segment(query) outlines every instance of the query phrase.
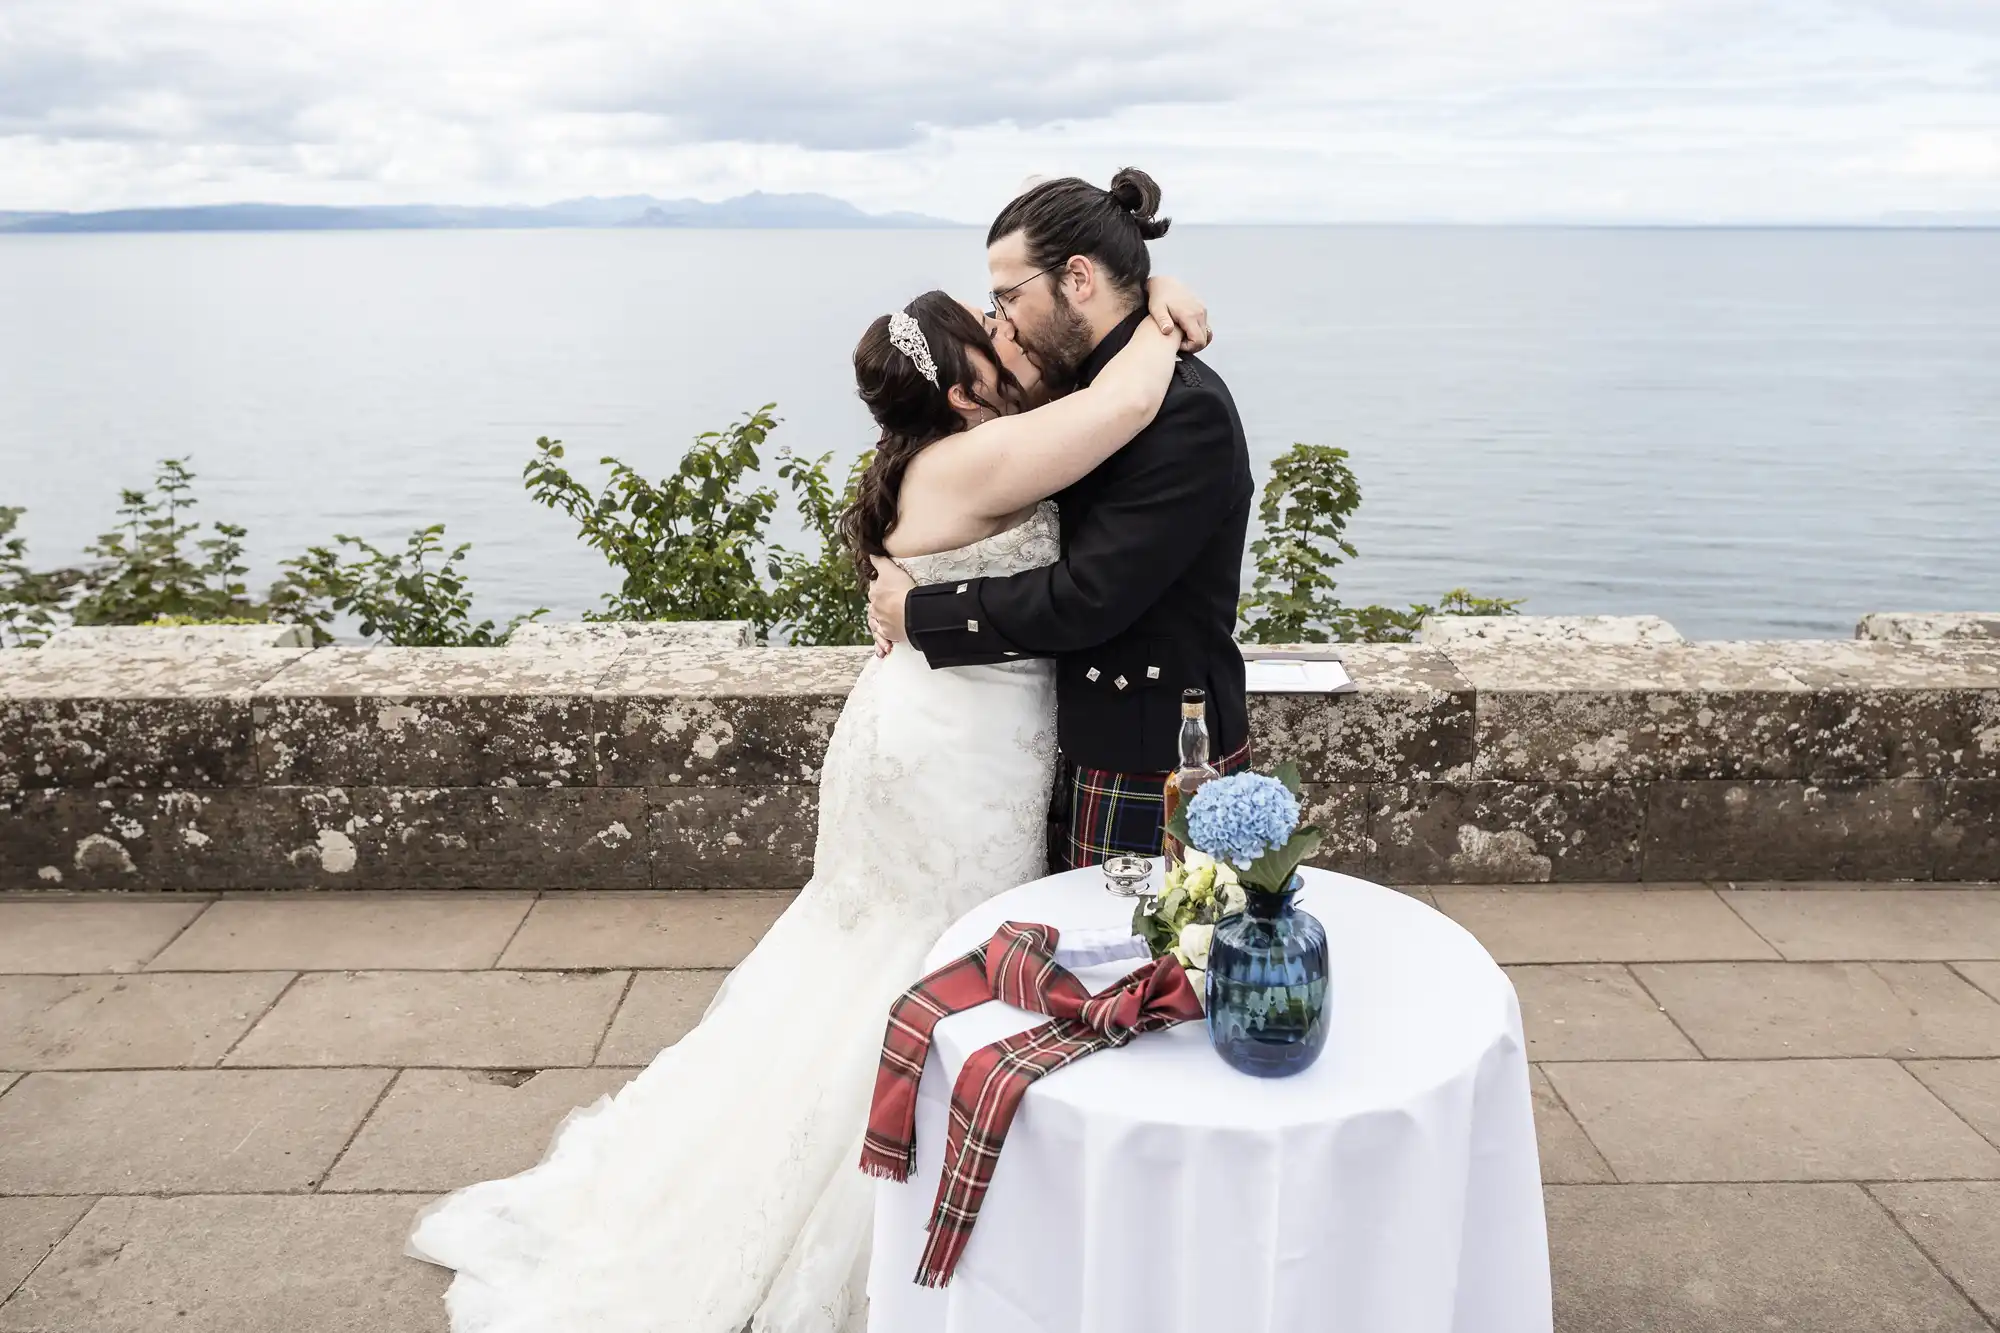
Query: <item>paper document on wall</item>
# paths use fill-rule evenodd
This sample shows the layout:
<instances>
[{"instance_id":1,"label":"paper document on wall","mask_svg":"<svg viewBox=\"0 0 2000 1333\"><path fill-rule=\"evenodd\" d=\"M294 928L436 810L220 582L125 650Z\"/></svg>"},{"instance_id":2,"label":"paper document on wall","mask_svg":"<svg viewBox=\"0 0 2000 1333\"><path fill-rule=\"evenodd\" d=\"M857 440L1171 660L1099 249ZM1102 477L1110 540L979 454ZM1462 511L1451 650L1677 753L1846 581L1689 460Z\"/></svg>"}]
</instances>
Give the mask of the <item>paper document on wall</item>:
<instances>
[{"instance_id":1,"label":"paper document on wall","mask_svg":"<svg viewBox=\"0 0 2000 1333\"><path fill-rule=\"evenodd\" d=\"M1339 659L1329 654L1297 654L1246 657L1246 682L1249 693L1348 693L1358 689Z\"/></svg>"}]
</instances>

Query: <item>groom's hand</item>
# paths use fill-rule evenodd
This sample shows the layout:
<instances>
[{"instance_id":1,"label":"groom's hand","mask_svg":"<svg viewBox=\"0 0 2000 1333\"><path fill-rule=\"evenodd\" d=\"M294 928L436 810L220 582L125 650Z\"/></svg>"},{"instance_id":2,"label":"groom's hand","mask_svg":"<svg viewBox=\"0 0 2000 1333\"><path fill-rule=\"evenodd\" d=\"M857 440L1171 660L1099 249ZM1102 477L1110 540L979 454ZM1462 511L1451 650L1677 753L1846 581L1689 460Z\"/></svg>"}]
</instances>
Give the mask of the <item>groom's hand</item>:
<instances>
[{"instance_id":1,"label":"groom's hand","mask_svg":"<svg viewBox=\"0 0 2000 1333\"><path fill-rule=\"evenodd\" d=\"M875 639L878 656L887 656L894 644L907 641L904 620L905 601L915 583L904 570L892 560L877 556L870 558L875 570L875 577L870 586L868 621L871 633Z\"/></svg>"}]
</instances>

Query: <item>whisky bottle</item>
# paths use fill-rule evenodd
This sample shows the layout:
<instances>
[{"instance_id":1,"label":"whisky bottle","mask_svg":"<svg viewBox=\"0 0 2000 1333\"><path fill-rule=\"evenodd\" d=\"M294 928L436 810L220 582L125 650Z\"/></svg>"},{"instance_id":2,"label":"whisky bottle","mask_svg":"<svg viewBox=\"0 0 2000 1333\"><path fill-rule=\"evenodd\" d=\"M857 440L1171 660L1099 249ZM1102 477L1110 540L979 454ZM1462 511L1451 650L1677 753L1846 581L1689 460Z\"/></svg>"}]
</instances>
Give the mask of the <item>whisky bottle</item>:
<instances>
[{"instance_id":1,"label":"whisky bottle","mask_svg":"<svg viewBox=\"0 0 2000 1333\"><path fill-rule=\"evenodd\" d=\"M1163 823L1170 823L1176 814L1204 783L1219 776L1219 772L1210 761L1210 742L1206 721L1206 692L1201 689L1188 689L1183 692L1179 738L1179 766L1169 774L1164 787ZM1170 835L1163 835L1163 847L1169 868L1180 864L1184 858L1184 848Z\"/></svg>"}]
</instances>

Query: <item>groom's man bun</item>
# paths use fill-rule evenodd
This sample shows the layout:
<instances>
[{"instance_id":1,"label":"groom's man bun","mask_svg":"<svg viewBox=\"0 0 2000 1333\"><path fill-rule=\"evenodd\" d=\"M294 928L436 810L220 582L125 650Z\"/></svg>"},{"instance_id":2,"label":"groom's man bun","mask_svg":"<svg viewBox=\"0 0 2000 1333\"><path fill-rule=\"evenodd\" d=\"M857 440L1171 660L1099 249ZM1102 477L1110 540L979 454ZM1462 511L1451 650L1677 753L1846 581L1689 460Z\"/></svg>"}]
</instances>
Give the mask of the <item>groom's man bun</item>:
<instances>
[{"instance_id":1,"label":"groom's man bun","mask_svg":"<svg viewBox=\"0 0 2000 1333\"><path fill-rule=\"evenodd\" d=\"M1160 188L1149 174L1128 166L1114 175L1108 192L1115 201L1134 216L1143 239L1150 241L1164 236L1170 228L1171 219L1155 217L1162 201Z\"/></svg>"},{"instance_id":2,"label":"groom's man bun","mask_svg":"<svg viewBox=\"0 0 2000 1333\"><path fill-rule=\"evenodd\" d=\"M1146 242L1166 235L1171 219L1158 217L1161 189L1147 173L1130 167L1119 170L1107 190L1075 177L1043 181L1026 190L1003 209L989 230L988 247L1013 233L1022 233L1030 262L1038 269L1057 268L1075 254L1089 257L1116 288L1137 297L1151 273Z\"/></svg>"}]
</instances>

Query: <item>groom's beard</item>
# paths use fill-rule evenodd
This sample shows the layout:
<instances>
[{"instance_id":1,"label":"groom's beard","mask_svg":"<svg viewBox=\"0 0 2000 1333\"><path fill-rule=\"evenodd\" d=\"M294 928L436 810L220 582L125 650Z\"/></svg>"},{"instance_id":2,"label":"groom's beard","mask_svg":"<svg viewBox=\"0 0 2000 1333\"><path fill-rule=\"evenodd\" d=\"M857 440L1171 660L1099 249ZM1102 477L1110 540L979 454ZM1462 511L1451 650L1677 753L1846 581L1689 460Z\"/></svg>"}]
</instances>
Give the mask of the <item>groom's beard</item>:
<instances>
[{"instance_id":1,"label":"groom's beard","mask_svg":"<svg viewBox=\"0 0 2000 1333\"><path fill-rule=\"evenodd\" d=\"M1076 388L1079 369L1094 348L1096 341L1088 322L1058 290L1054 295L1054 308L1048 322L1032 330L1015 325L1016 339L1041 370L1041 378L1037 392L1044 402L1065 395Z\"/></svg>"}]
</instances>

